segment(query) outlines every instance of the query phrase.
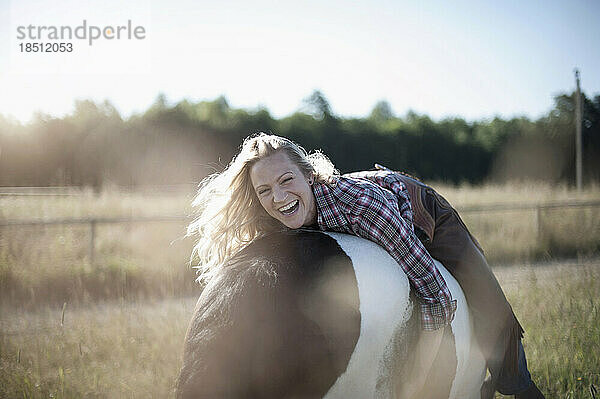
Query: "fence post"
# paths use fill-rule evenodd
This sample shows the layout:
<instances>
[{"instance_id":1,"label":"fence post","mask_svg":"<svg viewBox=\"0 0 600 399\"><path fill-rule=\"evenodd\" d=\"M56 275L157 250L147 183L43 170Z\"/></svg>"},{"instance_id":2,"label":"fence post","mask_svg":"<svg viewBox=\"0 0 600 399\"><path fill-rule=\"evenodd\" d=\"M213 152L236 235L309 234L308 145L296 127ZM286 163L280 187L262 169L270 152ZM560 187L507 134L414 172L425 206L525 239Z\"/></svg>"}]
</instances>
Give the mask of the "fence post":
<instances>
[{"instance_id":1,"label":"fence post","mask_svg":"<svg viewBox=\"0 0 600 399\"><path fill-rule=\"evenodd\" d=\"M90 236L89 249L89 253L90 265L93 267L95 262L94 257L95 238L96 228L96 221L97 220L93 219L90 222Z\"/></svg>"},{"instance_id":2,"label":"fence post","mask_svg":"<svg viewBox=\"0 0 600 399\"><path fill-rule=\"evenodd\" d=\"M542 238L542 226L541 213L541 209L542 209L540 205L537 205L536 210L536 228L537 238L538 244Z\"/></svg>"}]
</instances>

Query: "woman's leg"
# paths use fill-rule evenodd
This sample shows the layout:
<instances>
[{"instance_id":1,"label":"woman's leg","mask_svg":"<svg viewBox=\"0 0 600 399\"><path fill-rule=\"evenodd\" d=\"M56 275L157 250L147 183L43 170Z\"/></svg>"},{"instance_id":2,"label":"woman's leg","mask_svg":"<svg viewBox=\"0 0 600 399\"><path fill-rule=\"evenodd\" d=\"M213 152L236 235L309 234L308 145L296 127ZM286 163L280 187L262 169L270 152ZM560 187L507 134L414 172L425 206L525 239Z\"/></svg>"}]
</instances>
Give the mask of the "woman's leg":
<instances>
[{"instance_id":1,"label":"woman's leg","mask_svg":"<svg viewBox=\"0 0 600 399\"><path fill-rule=\"evenodd\" d=\"M500 367L499 375L491 377L495 380L497 391L505 395L514 395L518 399L532 398L536 399L544 397L532 380L528 370L526 357L522 343L519 340L518 347L518 358L519 366L517 375L512 375L506 372Z\"/></svg>"},{"instance_id":2,"label":"woman's leg","mask_svg":"<svg viewBox=\"0 0 600 399\"><path fill-rule=\"evenodd\" d=\"M488 264L478 243L471 235L458 214L446 200L429 187L423 189L420 199L425 210L430 213L435 222L433 239L423 244L434 258L438 259L458 281L464 291L474 322L475 333L491 374L493 387L506 394L517 394L530 387L535 387L528 371L524 352L520 341L523 331L497 280ZM523 396L535 398L544 397L543 396Z\"/></svg>"}]
</instances>

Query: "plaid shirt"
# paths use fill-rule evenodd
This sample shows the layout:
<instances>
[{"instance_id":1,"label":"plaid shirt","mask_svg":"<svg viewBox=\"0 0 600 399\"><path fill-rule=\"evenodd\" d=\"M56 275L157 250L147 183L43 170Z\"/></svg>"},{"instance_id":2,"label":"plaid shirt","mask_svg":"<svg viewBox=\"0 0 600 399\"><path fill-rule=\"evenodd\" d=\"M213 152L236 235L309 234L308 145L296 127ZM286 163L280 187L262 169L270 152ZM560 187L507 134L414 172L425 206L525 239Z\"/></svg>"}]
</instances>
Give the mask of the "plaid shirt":
<instances>
[{"instance_id":1,"label":"plaid shirt","mask_svg":"<svg viewBox=\"0 0 600 399\"><path fill-rule=\"evenodd\" d=\"M412 222L412 212L409 198L404 183L382 173L381 181L376 180L377 184L365 179L340 176L334 186L315 182L313 186L317 208L317 222L320 230L343 232L363 237L380 245L394 258L404 271L421 302L422 326L424 330L436 330L450 323L453 319L456 308L456 302L452 297L443 277L433 262L432 258L414 234Z\"/></svg>"}]
</instances>

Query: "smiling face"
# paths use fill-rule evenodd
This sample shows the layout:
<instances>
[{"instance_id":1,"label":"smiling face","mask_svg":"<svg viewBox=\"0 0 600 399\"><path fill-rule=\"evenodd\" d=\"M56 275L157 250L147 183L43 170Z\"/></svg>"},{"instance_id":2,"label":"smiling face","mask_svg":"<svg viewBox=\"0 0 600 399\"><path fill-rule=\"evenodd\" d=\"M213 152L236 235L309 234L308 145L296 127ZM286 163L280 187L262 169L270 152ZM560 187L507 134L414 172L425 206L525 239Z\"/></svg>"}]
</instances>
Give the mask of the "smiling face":
<instances>
[{"instance_id":1,"label":"smiling face","mask_svg":"<svg viewBox=\"0 0 600 399\"><path fill-rule=\"evenodd\" d=\"M258 161L250 168L250 178L256 194L262 206L268 214L290 228L298 228L311 225L316 221L316 206L314 194L311 187L312 179L304 176L296 164L291 161L285 152L279 151Z\"/></svg>"}]
</instances>

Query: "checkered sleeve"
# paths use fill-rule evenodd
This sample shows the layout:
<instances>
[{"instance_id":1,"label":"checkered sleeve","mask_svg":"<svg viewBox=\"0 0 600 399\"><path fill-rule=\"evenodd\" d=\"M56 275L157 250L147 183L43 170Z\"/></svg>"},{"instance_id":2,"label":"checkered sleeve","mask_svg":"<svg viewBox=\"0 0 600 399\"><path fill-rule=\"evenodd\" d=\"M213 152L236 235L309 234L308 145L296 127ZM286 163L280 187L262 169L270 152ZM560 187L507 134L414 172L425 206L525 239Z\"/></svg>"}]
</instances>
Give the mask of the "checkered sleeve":
<instances>
[{"instance_id":1,"label":"checkered sleeve","mask_svg":"<svg viewBox=\"0 0 600 399\"><path fill-rule=\"evenodd\" d=\"M412 224L413 220L413 214L408 192L404 183L398 177L396 173L388 171L381 171L373 176L374 180L376 184L388 190L396 195L398 201L398 205L401 217Z\"/></svg>"},{"instance_id":2,"label":"checkered sleeve","mask_svg":"<svg viewBox=\"0 0 600 399\"><path fill-rule=\"evenodd\" d=\"M384 194L381 188L375 185L370 186L362 185L361 191L349 212L349 217L352 231L357 235L375 242L384 247L403 269L421 302L422 326L424 330L436 330L450 323L454 316L456 305L444 279L435 265L432 258L415 235L412 228L412 220L407 221L400 215L398 207L392 206Z\"/></svg>"}]
</instances>

